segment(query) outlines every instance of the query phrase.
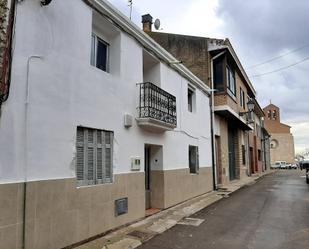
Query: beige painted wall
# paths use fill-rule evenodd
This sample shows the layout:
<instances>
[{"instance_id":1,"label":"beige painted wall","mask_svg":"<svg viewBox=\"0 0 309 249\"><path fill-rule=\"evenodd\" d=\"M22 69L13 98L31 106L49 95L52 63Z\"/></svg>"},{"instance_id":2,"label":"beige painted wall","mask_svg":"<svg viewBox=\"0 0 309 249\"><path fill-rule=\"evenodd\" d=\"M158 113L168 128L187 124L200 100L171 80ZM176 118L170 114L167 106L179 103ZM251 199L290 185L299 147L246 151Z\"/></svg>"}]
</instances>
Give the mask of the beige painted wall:
<instances>
[{"instance_id":1,"label":"beige painted wall","mask_svg":"<svg viewBox=\"0 0 309 249\"><path fill-rule=\"evenodd\" d=\"M27 183L26 228L26 249L57 249L83 240L145 216L145 200L144 173L116 174L114 184L106 184L87 187L76 188L76 184L75 179L68 179L41 181L31 182ZM23 221L23 183L18 184L6 184L0 185L0 249L21 249ZM115 200L124 197L128 197L128 213L117 217L115 215Z\"/></svg>"},{"instance_id":2,"label":"beige painted wall","mask_svg":"<svg viewBox=\"0 0 309 249\"><path fill-rule=\"evenodd\" d=\"M213 190L212 169L211 167L200 167L199 174L190 174L189 168L173 170L159 171L151 171L151 207L156 208L167 208L199 195L209 192Z\"/></svg>"}]
</instances>

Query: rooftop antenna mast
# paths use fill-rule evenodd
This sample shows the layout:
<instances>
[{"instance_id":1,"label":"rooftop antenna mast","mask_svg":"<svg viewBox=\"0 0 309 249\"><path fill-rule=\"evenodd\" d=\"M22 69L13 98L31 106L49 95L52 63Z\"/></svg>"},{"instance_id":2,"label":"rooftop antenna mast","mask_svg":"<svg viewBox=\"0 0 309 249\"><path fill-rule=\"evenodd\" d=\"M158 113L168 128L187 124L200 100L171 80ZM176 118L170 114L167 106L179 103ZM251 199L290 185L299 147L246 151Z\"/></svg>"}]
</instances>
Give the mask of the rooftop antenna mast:
<instances>
[{"instance_id":1,"label":"rooftop antenna mast","mask_svg":"<svg viewBox=\"0 0 309 249\"><path fill-rule=\"evenodd\" d=\"M129 17L131 21L132 15L132 10L133 0L128 0L128 5L130 8L130 14Z\"/></svg>"}]
</instances>

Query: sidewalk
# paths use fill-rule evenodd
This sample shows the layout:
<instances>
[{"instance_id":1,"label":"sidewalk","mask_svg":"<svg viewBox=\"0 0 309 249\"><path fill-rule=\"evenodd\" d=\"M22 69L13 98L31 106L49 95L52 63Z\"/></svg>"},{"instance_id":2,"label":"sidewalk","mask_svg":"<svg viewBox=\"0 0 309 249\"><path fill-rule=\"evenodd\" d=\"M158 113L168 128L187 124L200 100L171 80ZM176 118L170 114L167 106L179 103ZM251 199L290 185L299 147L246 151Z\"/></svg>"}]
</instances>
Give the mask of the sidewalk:
<instances>
[{"instance_id":1,"label":"sidewalk","mask_svg":"<svg viewBox=\"0 0 309 249\"><path fill-rule=\"evenodd\" d=\"M183 219L201 210L223 198L228 197L230 193L232 193L245 186L254 184L259 178L275 171L268 171L256 176L248 177L244 179L233 182L216 191L211 192L191 199L175 206L148 217L130 225L123 227L95 240L74 248L79 249L132 249L137 247L146 241L174 226Z\"/></svg>"}]
</instances>

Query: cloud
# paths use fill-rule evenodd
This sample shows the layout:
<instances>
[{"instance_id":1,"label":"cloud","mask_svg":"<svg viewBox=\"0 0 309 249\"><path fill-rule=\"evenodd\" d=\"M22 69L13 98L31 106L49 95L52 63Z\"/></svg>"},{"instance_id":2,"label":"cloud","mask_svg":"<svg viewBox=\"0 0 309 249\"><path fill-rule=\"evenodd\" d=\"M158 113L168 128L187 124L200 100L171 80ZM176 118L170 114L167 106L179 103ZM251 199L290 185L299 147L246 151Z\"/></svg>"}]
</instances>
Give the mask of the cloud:
<instances>
[{"instance_id":1,"label":"cloud","mask_svg":"<svg viewBox=\"0 0 309 249\"><path fill-rule=\"evenodd\" d=\"M305 0L294 1L284 0L276 0L272 1L266 0L252 1L232 0L219 0L219 6L217 9L217 14L224 22L222 30L231 40L245 68L284 54L296 48L302 48L278 59L257 67L247 69L248 76L258 75L284 67L300 61L309 56L309 32L306 31L306 26L309 21L309 16L307 12L309 8L309 2ZM309 60L292 67L275 73L257 77L251 77L252 82L258 93L258 99L262 107L268 104L270 100L275 104L280 107L281 113L282 121L292 126L292 130L295 136L295 144L297 150L309 148L309 108L308 101L309 91L308 76Z\"/></svg>"}]
</instances>

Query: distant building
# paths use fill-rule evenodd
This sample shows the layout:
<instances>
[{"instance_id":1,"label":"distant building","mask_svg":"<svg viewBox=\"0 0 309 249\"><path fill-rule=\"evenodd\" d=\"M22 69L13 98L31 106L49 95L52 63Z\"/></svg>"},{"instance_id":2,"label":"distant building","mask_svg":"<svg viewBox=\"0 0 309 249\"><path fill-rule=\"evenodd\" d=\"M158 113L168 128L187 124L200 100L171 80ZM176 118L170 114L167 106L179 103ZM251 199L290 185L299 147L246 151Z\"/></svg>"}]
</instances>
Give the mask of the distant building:
<instances>
[{"instance_id":1,"label":"distant building","mask_svg":"<svg viewBox=\"0 0 309 249\"><path fill-rule=\"evenodd\" d=\"M275 161L285 161L288 163L294 163L295 154L294 145L294 139L292 134L290 131L290 126L280 122L280 108L272 104L270 104L263 109L265 114L265 127L270 135L271 135L270 150L271 161L272 165Z\"/></svg>"}]
</instances>

